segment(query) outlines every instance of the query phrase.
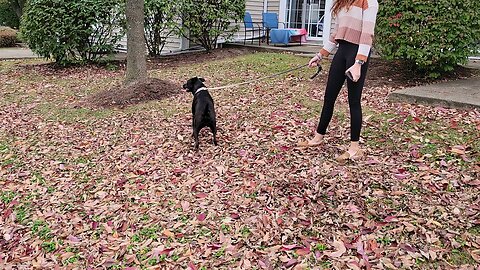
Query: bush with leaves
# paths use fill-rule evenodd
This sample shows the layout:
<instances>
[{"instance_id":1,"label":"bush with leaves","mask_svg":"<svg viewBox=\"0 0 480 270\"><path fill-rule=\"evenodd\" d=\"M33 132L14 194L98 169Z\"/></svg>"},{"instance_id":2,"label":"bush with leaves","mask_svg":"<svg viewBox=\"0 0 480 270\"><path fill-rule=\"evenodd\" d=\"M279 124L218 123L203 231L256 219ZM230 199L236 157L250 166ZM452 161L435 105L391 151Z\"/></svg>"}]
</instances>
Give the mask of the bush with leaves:
<instances>
[{"instance_id":1,"label":"bush with leaves","mask_svg":"<svg viewBox=\"0 0 480 270\"><path fill-rule=\"evenodd\" d=\"M65 64L75 62L90 62L95 61L108 54L113 53L117 43L124 35L123 29L124 23L124 8L118 0L78 0L74 1L50 0L31 0L23 17L21 27L22 37L32 50L43 57L54 59L59 64Z\"/></svg>"},{"instance_id":2,"label":"bush with leaves","mask_svg":"<svg viewBox=\"0 0 480 270\"><path fill-rule=\"evenodd\" d=\"M18 29L19 25L19 20L11 4L8 0L0 0L0 26L7 26L13 28Z\"/></svg>"},{"instance_id":3,"label":"bush with leaves","mask_svg":"<svg viewBox=\"0 0 480 270\"><path fill-rule=\"evenodd\" d=\"M208 51L214 49L220 36L228 40L238 29L238 25L234 24L242 20L245 12L245 0L206 0L202 1L192 0L180 0L180 9L182 22L182 26L179 30L180 34L188 39L195 44L199 44Z\"/></svg>"},{"instance_id":4,"label":"bush with leaves","mask_svg":"<svg viewBox=\"0 0 480 270\"><path fill-rule=\"evenodd\" d=\"M1 27L0 25L0 48L3 47L13 47L18 42L17 35L17 31L9 27Z\"/></svg>"},{"instance_id":5,"label":"bush with leaves","mask_svg":"<svg viewBox=\"0 0 480 270\"><path fill-rule=\"evenodd\" d=\"M145 0L145 33L146 43L149 55L154 56L160 55L169 37L173 34L179 23L177 10L177 4L175 1L165 0Z\"/></svg>"},{"instance_id":6,"label":"bush with leaves","mask_svg":"<svg viewBox=\"0 0 480 270\"><path fill-rule=\"evenodd\" d=\"M376 37L376 48L382 56L388 59L403 59L408 61L416 70L424 73L428 76L435 78L444 73L451 71L460 63L464 63L472 55L478 52L480 37L480 0L379 0L380 8L377 20Z\"/></svg>"}]
</instances>

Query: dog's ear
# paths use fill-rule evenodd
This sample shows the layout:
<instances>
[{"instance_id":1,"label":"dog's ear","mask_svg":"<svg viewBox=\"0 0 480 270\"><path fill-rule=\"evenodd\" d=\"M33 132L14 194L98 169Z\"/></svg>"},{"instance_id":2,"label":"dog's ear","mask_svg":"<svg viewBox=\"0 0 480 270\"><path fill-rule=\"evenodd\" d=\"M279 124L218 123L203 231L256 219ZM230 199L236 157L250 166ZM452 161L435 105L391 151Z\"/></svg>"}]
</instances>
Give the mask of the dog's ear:
<instances>
[{"instance_id":1,"label":"dog's ear","mask_svg":"<svg viewBox=\"0 0 480 270\"><path fill-rule=\"evenodd\" d=\"M205 79L202 77L197 78L202 82L205 82Z\"/></svg>"}]
</instances>

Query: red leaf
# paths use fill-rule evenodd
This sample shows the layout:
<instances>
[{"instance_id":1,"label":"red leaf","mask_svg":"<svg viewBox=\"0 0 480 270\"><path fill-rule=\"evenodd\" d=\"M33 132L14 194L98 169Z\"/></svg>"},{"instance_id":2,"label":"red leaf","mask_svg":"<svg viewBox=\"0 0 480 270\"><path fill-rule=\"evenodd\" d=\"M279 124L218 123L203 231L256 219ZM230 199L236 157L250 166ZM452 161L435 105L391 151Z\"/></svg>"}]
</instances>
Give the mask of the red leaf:
<instances>
[{"instance_id":1,"label":"red leaf","mask_svg":"<svg viewBox=\"0 0 480 270\"><path fill-rule=\"evenodd\" d=\"M230 216L232 219L238 219L241 217L236 213L231 213Z\"/></svg>"},{"instance_id":2,"label":"red leaf","mask_svg":"<svg viewBox=\"0 0 480 270\"><path fill-rule=\"evenodd\" d=\"M69 240L69 241L77 243L78 242L80 242L80 239L74 236L70 235L66 238Z\"/></svg>"},{"instance_id":3,"label":"red leaf","mask_svg":"<svg viewBox=\"0 0 480 270\"><path fill-rule=\"evenodd\" d=\"M181 168L177 168L176 169L175 168L173 172L175 175L179 175L184 172L185 172L185 170Z\"/></svg>"},{"instance_id":4,"label":"red leaf","mask_svg":"<svg viewBox=\"0 0 480 270\"><path fill-rule=\"evenodd\" d=\"M393 175L397 178L397 179L402 180L408 177L408 174L401 173L397 173Z\"/></svg>"},{"instance_id":5,"label":"red leaf","mask_svg":"<svg viewBox=\"0 0 480 270\"><path fill-rule=\"evenodd\" d=\"M281 218L277 218L277 220L276 220L278 225L281 225L283 223L283 219Z\"/></svg>"},{"instance_id":6,"label":"red leaf","mask_svg":"<svg viewBox=\"0 0 480 270\"><path fill-rule=\"evenodd\" d=\"M174 248L168 248L166 249L165 249L159 252L161 253L158 254L162 255L163 254L168 255L170 252L174 250Z\"/></svg>"},{"instance_id":7,"label":"red leaf","mask_svg":"<svg viewBox=\"0 0 480 270\"><path fill-rule=\"evenodd\" d=\"M197 218L199 221L204 221L206 217L206 214L204 213L202 213L198 215Z\"/></svg>"},{"instance_id":8,"label":"red leaf","mask_svg":"<svg viewBox=\"0 0 480 270\"><path fill-rule=\"evenodd\" d=\"M311 251L309 247L304 247L306 248L303 248L296 250L297 255L302 256L308 255Z\"/></svg>"},{"instance_id":9,"label":"red leaf","mask_svg":"<svg viewBox=\"0 0 480 270\"><path fill-rule=\"evenodd\" d=\"M421 154L420 156L420 153L415 149L410 152L410 153L412 157L416 158L420 158Z\"/></svg>"},{"instance_id":10,"label":"red leaf","mask_svg":"<svg viewBox=\"0 0 480 270\"><path fill-rule=\"evenodd\" d=\"M296 244L291 244L293 245L282 245L282 246L281 250L284 251L295 249L298 247Z\"/></svg>"},{"instance_id":11,"label":"red leaf","mask_svg":"<svg viewBox=\"0 0 480 270\"><path fill-rule=\"evenodd\" d=\"M205 198L209 195L207 193L199 192L201 193L197 193L196 196L198 198Z\"/></svg>"},{"instance_id":12,"label":"red leaf","mask_svg":"<svg viewBox=\"0 0 480 270\"><path fill-rule=\"evenodd\" d=\"M197 270L197 268L191 261L190 263L189 261L187 270Z\"/></svg>"},{"instance_id":13,"label":"red leaf","mask_svg":"<svg viewBox=\"0 0 480 270\"><path fill-rule=\"evenodd\" d=\"M403 249L410 252L417 252L417 249L408 244L402 244L398 245Z\"/></svg>"},{"instance_id":14,"label":"red leaf","mask_svg":"<svg viewBox=\"0 0 480 270\"><path fill-rule=\"evenodd\" d=\"M386 222L398 222L398 221L397 217L393 216L388 216L383 220Z\"/></svg>"},{"instance_id":15,"label":"red leaf","mask_svg":"<svg viewBox=\"0 0 480 270\"><path fill-rule=\"evenodd\" d=\"M12 212L12 208L9 208L5 210L3 216L4 219L7 219L10 215Z\"/></svg>"},{"instance_id":16,"label":"red leaf","mask_svg":"<svg viewBox=\"0 0 480 270\"><path fill-rule=\"evenodd\" d=\"M217 250L221 248L223 246L220 244L210 244L212 245L207 245L207 247L213 250Z\"/></svg>"},{"instance_id":17,"label":"red leaf","mask_svg":"<svg viewBox=\"0 0 480 270\"><path fill-rule=\"evenodd\" d=\"M475 181L471 181L467 183L468 185L473 186L479 186L480 184L480 180L473 180Z\"/></svg>"},{"instance_id":18,"label":"red leaf","mask_svg":"<svg viewBox=\"0 0 480 270\"><path fill-rule=\"evenodd\" d=\"M297 264L299 262L295 259L291 259L286 263L285 267L286 265L286 268L288 268L292 266Z\"/></svg>"}]
</instances>

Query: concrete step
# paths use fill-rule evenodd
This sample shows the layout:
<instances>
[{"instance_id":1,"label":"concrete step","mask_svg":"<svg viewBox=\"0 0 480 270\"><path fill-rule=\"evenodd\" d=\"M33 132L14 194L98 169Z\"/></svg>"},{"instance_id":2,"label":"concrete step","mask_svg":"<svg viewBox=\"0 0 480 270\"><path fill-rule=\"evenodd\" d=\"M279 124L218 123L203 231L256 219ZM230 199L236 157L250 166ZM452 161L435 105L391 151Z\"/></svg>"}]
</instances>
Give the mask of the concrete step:
<instances>
[{"instance_id":1,"label":"concrete step","mask_svg":"<svg viewBox=\"0 0 480 270\"><path fill-rule=\"evenodd\" d=\"M396 91L391 93L388 98L390 102L399 102L416 103L435 106L441 106L445 107L466 109L475 108L480 108L480 77L473 77L473 78L458 80L408 88Z\"/></svg>"}]
</instances>

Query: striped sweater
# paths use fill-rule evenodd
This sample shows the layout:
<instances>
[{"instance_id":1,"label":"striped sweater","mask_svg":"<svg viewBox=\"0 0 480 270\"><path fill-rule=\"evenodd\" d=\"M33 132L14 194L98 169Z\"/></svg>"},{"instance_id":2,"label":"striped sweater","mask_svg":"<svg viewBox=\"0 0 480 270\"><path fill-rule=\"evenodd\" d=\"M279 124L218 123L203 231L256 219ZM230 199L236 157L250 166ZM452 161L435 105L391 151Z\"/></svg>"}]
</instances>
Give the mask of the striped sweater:
<instances>
[{"instance_id":1,"label":"striped sweater","mask_svg":"<svg viewBox=\"0 0 480 270\"><path fill-rule=\"evenodd\" d=\"M329 39L321 50L320 53L325 57L332 53L332 51L336 48L337 40L344 40L355 44L359 44L356 60L361 60L366 61L370 52L373 40L376 17L378 9L378 4L377 0L355 0L353 4L349 9L344 8L337 14L335 26Z\"/></svg>"}]
</instances>

